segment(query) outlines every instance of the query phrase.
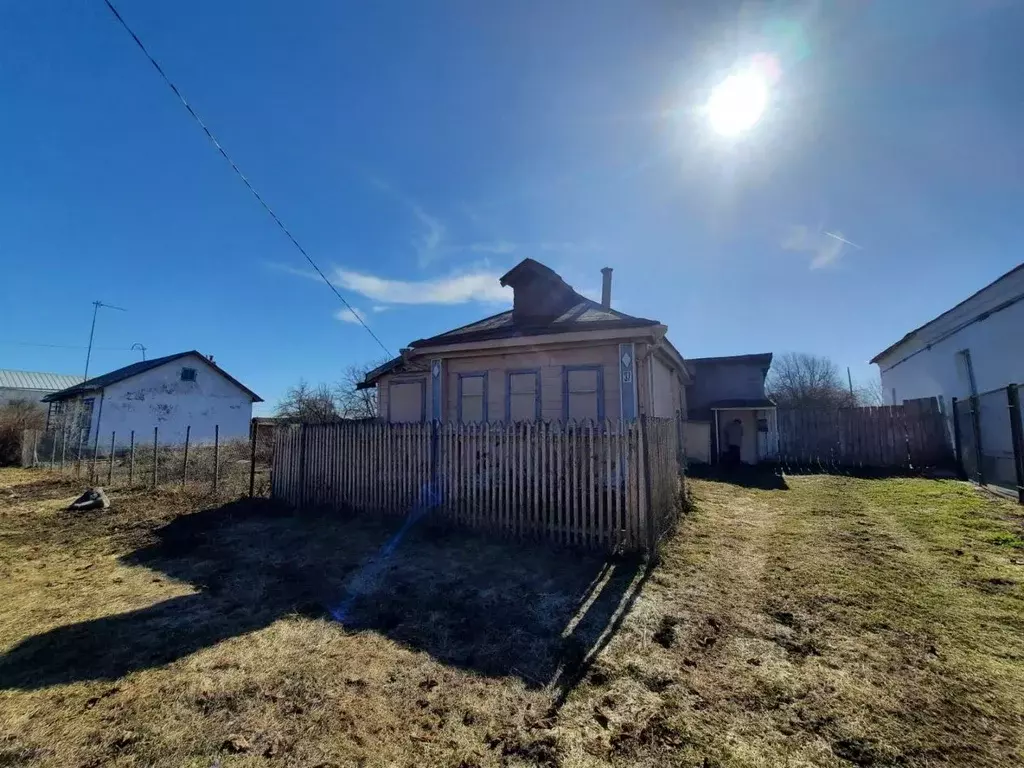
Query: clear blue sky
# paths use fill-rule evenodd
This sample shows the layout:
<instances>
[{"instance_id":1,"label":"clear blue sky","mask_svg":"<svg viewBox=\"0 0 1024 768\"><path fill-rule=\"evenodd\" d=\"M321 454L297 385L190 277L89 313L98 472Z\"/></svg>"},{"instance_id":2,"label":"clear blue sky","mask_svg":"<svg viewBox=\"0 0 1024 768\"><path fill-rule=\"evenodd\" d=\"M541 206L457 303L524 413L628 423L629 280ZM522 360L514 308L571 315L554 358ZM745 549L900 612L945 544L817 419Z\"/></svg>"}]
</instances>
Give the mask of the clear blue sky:
<instances>
[{"instance_id":1,"label":"clear blue sky","mask_svg":"<svg viewBox=\"0 0 1024 768\"><path fill-rule=\"evenodd\" d=\"M257 187L390 348L500 310L496 277L526 255L545 261L581 291L599 290L601 266L615 267L614 301L623 311L661 319L685 357L793 350L826 354L864 380L874 373L866 361L891 342L1019 263L1024 202L1024 109L1021 5L1008 2L817 2L760 4L653 2L120 2L118 7ZM272 402L296 380L331 381L347 366L382 354L361 326L335 318L341 305L326 287L301 274L306 265L195 126L100 0L41 3L4 3L0 28L0 305L0 366L79 374L85 350L22 346L26 342L84 347L94 298L128 308L100 314L92 371L98 373L138 359L127 347L141 341L154 356L196 347ZM766 118L739 141L712 136L696 109L730 66L758 52L776 57L779 75Z\"/></svg>"}]
</instances>

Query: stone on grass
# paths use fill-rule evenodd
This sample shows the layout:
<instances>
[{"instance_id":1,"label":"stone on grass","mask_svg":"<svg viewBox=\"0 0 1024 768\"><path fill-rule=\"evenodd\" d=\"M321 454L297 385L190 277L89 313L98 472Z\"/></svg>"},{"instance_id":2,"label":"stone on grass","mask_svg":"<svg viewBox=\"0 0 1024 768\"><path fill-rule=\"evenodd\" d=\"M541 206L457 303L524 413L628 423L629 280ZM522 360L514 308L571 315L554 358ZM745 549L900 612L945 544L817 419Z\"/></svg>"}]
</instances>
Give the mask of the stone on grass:
<instances>
[{"instance_id":1,"label":"stone on grass","mask_svg":"<svg viewBox=\"0 0 1024 768\"><path fill-rule=\"evenodd\" d=\"M108 509L111 506L109 500L102 487L90 488L71 504L68 508L69 511L83 511Z\"/></svg>"}]
</instances>

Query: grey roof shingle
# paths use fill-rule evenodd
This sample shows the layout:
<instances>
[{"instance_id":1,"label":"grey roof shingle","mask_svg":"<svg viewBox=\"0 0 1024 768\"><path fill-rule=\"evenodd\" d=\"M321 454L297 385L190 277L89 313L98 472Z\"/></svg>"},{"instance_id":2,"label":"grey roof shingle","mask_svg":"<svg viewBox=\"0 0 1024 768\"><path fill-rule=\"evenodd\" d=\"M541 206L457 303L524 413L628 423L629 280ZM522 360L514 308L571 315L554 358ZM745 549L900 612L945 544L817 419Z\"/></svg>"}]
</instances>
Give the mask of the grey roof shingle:
<instances>
[{"instance_id":1,"label":"grey roof shingle","mask_svg":"<svg viewBox=\"0 0 1024 768\"><path fill-rule=\"evenodd\" d=\"M57 391L76 385L82 381L82 376L69 375L44 372L25 371L6 369L0 369L0 388L21 389L50 392Z\"/></svg>"},{"instance_id":2,"label":"grey roof shingle","mask_svg":"<svg viewBox=\"0 0 1024 768\"><path fill-rule=\"evenodd\" d=\"M410 344L412 348L473 341L492 340L506 338L608 328L625 328L657 325L658 321L629 315L610 309L604 308L598 303L580 296L578 301L550 322L526 325L515 321L513 310L509 310L435 336L417 340Z\"/></svg>"}]
</instances>

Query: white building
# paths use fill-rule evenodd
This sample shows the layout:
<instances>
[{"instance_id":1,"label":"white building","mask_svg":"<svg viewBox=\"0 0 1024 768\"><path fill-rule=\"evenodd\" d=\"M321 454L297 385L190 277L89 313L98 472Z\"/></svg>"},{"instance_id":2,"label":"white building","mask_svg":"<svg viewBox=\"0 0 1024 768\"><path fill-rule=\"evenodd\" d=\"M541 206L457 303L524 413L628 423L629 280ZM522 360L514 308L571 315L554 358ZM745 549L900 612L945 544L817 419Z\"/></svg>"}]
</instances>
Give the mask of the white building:
<instances>
[{"instance_id":1,"label":"white building","mask_svg":"<svg viewBox=\"0 0 1024 768\"><path fill-rule=\"evenodd\" d=\"M50 405L49 422L51 427L62 424L79 439L90 445L98 439L102 445L108 445L113 432L117 445L127 445L134 431L136 442L151 441L156 427L160 444L178 444L183 442L188 428L192 442L212 441L217 426L221 440L248 438L253 404L263 400L215 364L212 359L193 350L133 364L91 379L43 398Z\"/></svg>"},{"instance_id":2,"label":"white building","mask_svg":"<svg viewBox=\"0 0 1024 768\"><path fill-rule=\"evenodd\" d=\"M38 403L47 395L76 385L83 380L81 376L59 374L40 372L0 369L0 406L13 401L22 400Z\"/></svg>"},{"instance_id":3,"label":"white building","mask_svg":"<svg viewBox=\"0 0 1024 768\"><path fill-rule=\"evenodd\" d=\"M905 400L937 396L948 414L951 398L962 398L1004 387L1012 383L1024 383L1024 263L939 316L909 333L872 359L880 367L881 381L887 399L895 405Z\"/></svg>"}]
</instances>

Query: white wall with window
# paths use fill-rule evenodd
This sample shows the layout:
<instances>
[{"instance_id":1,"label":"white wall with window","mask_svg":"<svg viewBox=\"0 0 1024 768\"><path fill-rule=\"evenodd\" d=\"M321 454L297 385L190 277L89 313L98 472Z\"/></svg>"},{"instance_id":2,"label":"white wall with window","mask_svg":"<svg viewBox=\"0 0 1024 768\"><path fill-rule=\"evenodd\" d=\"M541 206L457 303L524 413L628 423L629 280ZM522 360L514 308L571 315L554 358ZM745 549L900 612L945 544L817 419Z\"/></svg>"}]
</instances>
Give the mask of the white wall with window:
<instances>
[{"instance_id":1,"label":"white wall with window","mask_svg":"<svg viewBox=\"0 0 1024 768\"><path fill-rule=\"evenodd\" d=\"M248 439L253 401L249 393L209 364L199 354L180 358L85 394L76 404L64 407L88 411L88 401L92 400L88 441L90 446L99 438L100 445L109 447L112 432L117 446L127 445L134 430L136 445L151 444L156 426L160 444L179 444L184 442L187 428L191 427L190 438L193 442L212 442L217 425L221 440Z\"/></svg>"}]
</instances>

